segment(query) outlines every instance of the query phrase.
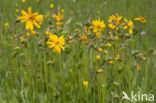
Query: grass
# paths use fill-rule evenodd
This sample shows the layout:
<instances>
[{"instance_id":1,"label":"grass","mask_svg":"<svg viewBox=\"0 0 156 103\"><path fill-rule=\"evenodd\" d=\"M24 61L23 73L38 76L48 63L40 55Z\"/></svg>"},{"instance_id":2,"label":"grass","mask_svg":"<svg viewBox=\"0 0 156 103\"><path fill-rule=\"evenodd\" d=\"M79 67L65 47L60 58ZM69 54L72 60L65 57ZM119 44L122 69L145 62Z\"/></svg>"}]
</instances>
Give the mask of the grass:
<instances>
[{"instance_id":1,"label":"grass","mask_svg":"<svg viewBox=\"0 0 156 103\"><path fill-rule=\"evenodd\" d=\"M34 0L27 0L24 4L19 0L1 0L0 3L0 82L0 102L3 103L134 103L126 100L122 102L122 92L124 91L130 96L131 91L156 95L156 80L154 76L156 75L156 60L154 52L151 52L152 48L155 52L156 30L155 31L156 20L156 0L81 0L42 0L38 3ZM85 44L76 38L72 44L67 43L69 35L76 36L75 28L81 29L86 23L98 18L100 18L104 20L107 25L108 21L108 17L114 13L117 12L121 15L130 19L140 16L145 16L147 23L143 24L134 24L138 31L132 38L133 42L127 42L128 38L122 38L117 41L108 41L112 44L112 48L104 47L105 50L108 50L108 54L100 53L95 50L91 45L101 46L105 41L94 39L90 39L92 43ZM55 22L51 19L45 19L40 29L35 29L39 34L35 36L31 35L28 37L24 36L26 32L24 24L20 24L13 26L16 20L15 11L16 8L27 11L28 6L32 7L33 12L37 11L41 14L45 15L50 9L49 7L50 3L54 3L53 13L63 8L65 10L64 17L64 24L66 24L63 31L57 31L56 27L54 29L58 35L64 35L66 42L66 49L60 54L54 53L53 49L49 49L46 43L48 38L45 34L45 31L49 25ZM107 63L111 58L115 58L119 53L123 61L113 61L113 65ZM147 58L145 61L141 61L138 57L132 55L138 51ZM121 51L119 50L120 46L126 44L125 49ZM100 68L104 69L102 73L95 73ZM140 70L135 69L137 63L141 66ZM83 86L83 81L88 81L88 86ZM143 37L139 34L143 31L147 32ZM10 23L8 27L3 26L6 22ZM95 57L100 54L100 60L98 61ZM102 35L107 35L106 30L105 30ZM14 39L14 34L18 35L18 37ZM70 14L71 11L75 11L73 15ZM72 21L68 24L69 19L72 18ZM115 94L119 96L118 98L114 98ZM20 40L21 36L23 36L24 40ZM81 25L79 27L75 24ZM22 15L19 12L18 15Z\"/></svg>"}]
</instances>

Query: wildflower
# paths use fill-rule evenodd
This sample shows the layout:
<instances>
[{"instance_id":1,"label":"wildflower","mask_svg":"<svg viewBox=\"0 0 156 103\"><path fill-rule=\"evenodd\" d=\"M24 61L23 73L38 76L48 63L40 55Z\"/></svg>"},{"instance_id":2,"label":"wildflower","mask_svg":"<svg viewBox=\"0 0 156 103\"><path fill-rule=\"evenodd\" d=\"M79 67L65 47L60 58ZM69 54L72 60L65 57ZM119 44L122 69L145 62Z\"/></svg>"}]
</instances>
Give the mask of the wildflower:
<instances>
[{"instance_id":1,"label":"wildflower","mask_svg":"<svg viewBox=\"0 0 156 103\"><path fill-rule=\"evenodd\" d=\"M114 98L118 99L120 97L117 95L115 95Z\"/></svg>"},{"instance_id":2,"label":"wildflower","mask_svg":"<svg viewBox=\"0 0 156 103\"><path fill-rule=\"evenodd\" d=\"M64 9L62 9L61 12L64 13Z\"/></svg>"},{"instance_id":3,"label":"wildflower","mask_svg":"<svg viewBox=\"0 0 156 103\"><path fill-rule=\"evenodd\" d=\"M14 37L15 38L18 36L15 34Z\"/></svg>"},{"instance_id":4,"label":"wildflower","mask_svg":"<svg viewBox=\"0 0 156 103\"><path fill-rule=\"evenodd\" d=\"M71 42L73 41L68 41L69 44L73 43Z\"/></svg>"},{"instance_id":5,"label":"wildflower","mask_svg":"<svg viewBox=\"0 0 156 103\"><path fill-rule=\"evenodd\" d=\"M71 40L74 38L71 36L67 37Z\"/></svg>"},{"instance_id":6,"label":"wildflower","mask_svg":"<svg viewBox=\"0 0 156 103\"><path fill-rule=\"evenodd\" d=\"M50 6L50 8L53 8L54 6L55 5L51 3Z\"/></svg>"},{"instance_id":7,"label":"wildflower","mask_svg":"<svg viewBox=\"0 0 156 103\"><path fill-rule=\"evenodd\" d=\"M60 22L56 22L56 24L55 22L56 26L62 26L64 24Z\"/></svg>"},{"instance_id":8,"label":"wildflower","mask_svg":"<svg viewBox=\"0 0 156 103\"><path fill-rule=\"evenodd\" d=\"M115 59L116 60L118 61L120 59L120 55L118 54Z\"/></svg>"},{"instance_id":9,"label":"wildflower","mask_svg":"<svg viewBox=\"0 0 156 103\"><path fill-rule=\"evenodd\" d=\"M102 73L103 71L103 69L97 69L97 73Z\"/></svg>"},{"instance_id":10,"label":"wildflower","mask_svg":"<svg viewBox=\"0 0 156 103\"><path fill-rule=\"evenodd\" d=\"M85 26L84 28L85 32L87 32L91 29L89 27Z\"/></svg>"},{"instance_id":11,"label":"wildflower","mask_svg":"<svg viewBox=\"0 0 156 103\"><path fill-rule=\"evenodd\" d=\"M108 41L106 45L109 47L111 47L113 45L110 43Z\"/></svg>"},{"instance_id":12,"label":"wildflower","mask_svg":"<svg viewBox=\"0 0 156 103\"><path fill-rule=\"evenodd\" d=\"M128 19L124 18L124 23L122 24L124 27L124 29L129 29L129 33L132 34L133 32L133 22L130 20L126 20Z\"/></svg>"},{"instance_id":13,"label":"wildflower","mask_svg":"<svg viewBox=\"0 0 156 103\"><path fill-rule=\"evenodd\" d=\"M16 9L15 12L18 13L19 11L19 9Z\"/></svg>"},{"instance_id":14,"label":"wildflower","mask_svg":"<svg viewBox=\"0 0 156 103\"><path fill-rule=\"evenodd\" d=\"M120 38L117 36L116 35L115 40L118 40Z\"/></svg>"},{"instance_id":15,"label":"wildflower","mask_svg":"<svg viewBox=\"0 0 156 103\"><path fill-rule=\"evenodd\" d=\"M103 51L105 52L103 53L108 54L108 51L106 50Z\"/></svg>"},{"instance_id":16,"label":"wildflower","mask_svg":"<svg viewBox=\"0 0 156 103\"><path fill-rule=\"evenodd\" d=\"M83 81L83 84L86 88L88 85L88 81Z\"/></svg>"},{"instance_id":17,"label":"wildflower","mask_svg":"<svg viewBox=\"0 0 156 103\"><path fill-rule=\"evenodd\" d=\"M55 17L58 22L62 20L63 20L63 13L62 15L59 11L58 15L55 15Z\"/></svg>"},{"instance_id":18,"label":"wildflower","mask_svg":"<svg viewBox=\"0 0 156 103\"><path fill-rule=\"evenodd\" d=\"M99 32L104 30L105 26L103 19L101 22L100 19L97 20L93 20L92 22L93 28L93 32Z\"/></svg>"},{"instance_id":19,"label":"wildflower","mask_svg":"<svg viewBox=\"0 0 156 103\"><path fill-rule=\"evenodd\" d=\"M110 38L113 38L113 34L110 34Z\"/></svg>"},{"instance_id":20,"label":"wildflower","mask_svg":"<svg viewBox=\"0 0 156 103\"><path fill-rule=\"evenodd\" d=\"M146 21L144 17L137 17L139 18L134 18L135 21L138 21L142 23L146 23Z\"/></svg>"},{"instance_id":21,"label":"wildflower","mask_svg":"<svg viewBox=\"0 0 156 103\"><path fill-rule=\"evenodd\" d=\"M22 36L21 35L20 40L23 40L25 38Z\"/></svg>"},{"instance_id":22,"label":"wildflower","mask_svg":"<svg viewBox=\"0 0 156 103\"><path fill-rule=\"evenodd\" d=\"M54 52L61 53L61 49L64 50L65 41L63 36L59 37L56 35L51 35L53 34L49 35L49 39L48 39L47 43L49 46L49 48L54 48Z\"/></svg>"},{"instance_id":23,"label":"wildflower","mask_svg":"<svg viewBox=\"0 0 156 103\"><path fill-rule=\"evenodd\" d=\"M136 65L136 69L139 70L141 69L141 66L140 65Z\"/></svg>"},{"instance_id":24,"label":"wildflower","mask_svg":"<svg viewBox=\"0 0 156 103\"><path fill-rule=\"evenodd\" d=\"M147 58L143 56L139 58L142 60L145 61L146 59Z\"/></svg>"},{"instance_id":25,"label":"wildflower","mask_svg":"<svg viewBox=\"0 0 156 103\"><path fill-rule=\"evenodd\" d=\"M110 64L113 64L113 60L107 62Z\"/></svg>"},{"instance_id":26,"label":"wildflower","mask_svg":"<svg viewBox=\"0 0 156 103\"><path fill-rule=\"evenodd\" d=\"M98 48L97 50L98 52L102 52L102 48Z\"/></svg>"},{"instance_id":27,"label":"wildflower","mask_svg":"<svg viewBox=\"0 0 156 103\"><path fill-rule=\"evenodd\" d=\"M26 0L20 0L24 3Z\"/></svg>"},{"instance_id":28,"label":"wildflower","mask_svg":"<svg viewBox=\"0 0 156 103\"><path fill-rule=\"evenodd\" d=\"M29 33L27 31L26 36L29 37Z\"/></svg>"},{"instance_id":29,"label":"wildflower","mask_svg":"<svg viewBox=\"0 0 156 103\"><path fill-rule=\"evenodd\" d=\"M120 23L121 18L122 20L122 16L119 16L117 12L115 17L115 15L110 16L108 20L109 24L108 25L109 28L113 30L113 29L117 28L117 27Z\"/></svg>"},{"instance_id":30,"label":"wildflower","mask_svg":"<svg viewBox=\"0 0 156 103\"><path fill-rule=\"evenodd\" d=\"M80 34L80 36L83 42L87 42L88 41L87 36L86 37L83 33L82 37Z\"/></svg>"},{"instance_id":31,"label":"wildflower","mask_svg":"<svg viewBox=\"0 0 156 103\"><path fill-rule=\"evenodd\" d=\"M99 60L100 58L99 54L98 56L97 54L96 59Z\"/></svg>"},{"instance_id":32,"label":"wildflower","mask_svg":"<svg viewBox=\"0 0 156 103\"><path fill-rule=\"evenodd\" d=\"M42 15L38 15L38 13L33 13L32 15L31 11L31 7L28 8L28 13L27 13L23 10L22 9L21 14L24 15L20 17L21 21L22 22L26 22L26 30L33 30L33 24L38 28L40 28L40 25L42 25L37 23L40 22L40 24L42 20L43 22L43 16Z\"/></svg>"},{"instance_id":33,"label":"wildflower","mask_svg":"<svg viewBox=\"0 0 156 103\"><path fill-rule=\"evenodd\" d=\"M36 35L36 31L31 31L32 36L33 35Z\"/></svg>"},{"instance_id":34,"label":"wildflower","mask_svg":"<svg viewBox=\"0 0 156 103\"><path fill-rule=\"evenodd\" d=\"M8 44L8 47L12 46L10 45L12 44Z\"/></svg>"},{"instance_id":35,"label":"wildflower","mask_svg":"<svg viewBox=\"0 0 156 103\"><path fill-rule=\"evenodd\" d=\"M6 27L9 26L9 25L8 21L7 23L4 23L5 28Z\"/></svg>"},{"instance_id":36,"label":"wildflower","mask_svg":"<svg viewBox=\"0 0 156 103\"><path fill-rule=\"evenodd\" d=\"M55 13L54 15L53 13L52 18L55 19L56 17Z\"/></svg>"},{"instance_id":37,"label":"wildflower","mask_svg":"<svg viewBox=\"0 0 156 103\"><path fill-rule=\"evenodd\" d=\"M41 0L36 0L36 2L39 2Z\"/></svg>"},{"instance_id":38,"label":"wildflower","mask_svg":"<svg viewBox=\"0 0 156 103\"><path fill-rule=\"evenodd\" d=\"M96 35L97 38L101 38L101 33L99 32L97 32Z\"/></svg>"}]
</instances>

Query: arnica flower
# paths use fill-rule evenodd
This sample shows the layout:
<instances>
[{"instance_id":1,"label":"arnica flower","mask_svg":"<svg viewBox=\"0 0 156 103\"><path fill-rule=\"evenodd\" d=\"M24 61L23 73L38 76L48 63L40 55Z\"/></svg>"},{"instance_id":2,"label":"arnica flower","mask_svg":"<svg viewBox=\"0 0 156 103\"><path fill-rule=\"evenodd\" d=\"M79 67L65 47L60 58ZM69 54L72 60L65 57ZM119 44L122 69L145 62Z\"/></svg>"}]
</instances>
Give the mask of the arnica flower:
<instances>
[{"instance_id":1,"label":"arnica flower","mask_svg":"<svg viewBox=\"0 0 156 103\"><path fill-rule=\"evenodd\" d=\"M135 21L138 21L142 23L146 23L146 21L144 17L137 17L139 18L134 18Z\"/></svg>"},{"instance_id":2,"label":"arnica flower","mask_svg":"<svg viewBox=\"0 0 156 103\"><path fill-rule=\"evenodd\" d=\"M20 0L24 3L26 0Z\"/></svg>"},{"instance_id":3,"label":"arnica flower","mask_svg":"<svg viewBox=\"0 0 156 103\"><path fill-rule=\"evenodd\" d=\"M21 35L20 40L23 40L25 38L22 36Z\"/></svg>"},{"instance_id":4,"label":"arnica flower","mask_svg":"<svg viewBox=\"0 0 156 103\"><path fill-rule=\"evenodd\" d=\"M25 22L26 22L26 30L31 30L32 32L33 28L33 24L38 28L40 28L41 23L43 20L43 15L38 15L38 13L37 12L32 14L31 11L31 7L28 8L28 13L27 13L23 10L22 9L21 14L24 15L20 17L22 23Z\"/></svg>"},{"instance_id":5,"label":"arnica flower","mask_svg":"<svg viewBox=\"0 0 156 103\"><path fill-rule=\"evenodd\" d=\"M96 59L99 60L100 58L99 54L98 56L97 54Z\"/></svg>"},{"instance_id":6,"label":"arnica flower","mask_svg":"<svg viewBox=\"0 0 156 103\"><path fill-rule=\"evenodd\" d=\"M55 5L51 3L50 6L50 8L53 8L54 6Z\"/></svg>"},{"instance_id":7,"label":"arnica flower","mask_svg":"<svg viewBox=\"0 0 156 103\"><path fill-rule=\"evenodd\" d=\"M103 71L103 69L97 69L97 73L102 73Z\"/></svg>"},{"instance_id":8,"label":"arnica flower","mask_svg":"<svg viewBox=\"0 0 156 103\"><path fill-rule=\"evenodd\" d=\"M64 24L60 22L56 22L56 24L55 22L56 26L62 26Z\"/></svg>"},{"instance_id":9,"label":"arnica flower","mask_svg":"<svg viewBox=\"0 0 156 103\"><path fill-rule=\"evenodd\" d=\"M142 69L141 68L141 67L138 63L136 66L137 71L138 70Z\"/></svg>"},{"instance_id":10,"label":"arnica flower","mask_svg":"<svg viewBox=\"0 0 156 103\"><path fill-rule=\"evenodd\" d=\"M56 35L51 35L53 34L49 35L49 39L48 39L47 43L49 46L49 48L53 48L54 52L61 53L61 49L64 50L65 41L63 36L59 37Z\"/></svg>"},{"instance_id":11,"label":"arnica flower","mask_svg":"<svg viewBox=\"0 0 156 103\"><path fill-rule=\"evenodd\" d=\"M114 98L118 99L120 97L117 95L115 95Z\"/></svg>"},{"instance_id":12,"label":"arnica flower","mask_svg":"<svg viewBox=\"0 0 156 103\"><path fill-rule=\"evenodd\" d=\"M39 2L41 0L36 0L36 2Z\"/></svg>"},{"instance_id":13,"label":"arnica flower","mask_svg":"<svg viewBox=\"0 0 156 103\"><path fill-rule=\"evenodd\" d=\"M68 37L70 41L71 40L74 38L71 36Z\"/></svg>"},{"instance_id":14,"label":"arnica flower","mask_svg":"<svg viewBox=\"0 0 156 103\"><path fill-rule=\"evenodd\" d=\"M103 51L102 48L97 48L98 53L99 52L102 52Z\"/></svg>"},{"instance_id":15,"label":"arnica flower","mask_svg":"<svg viewBox=\"0 0 156 103\"><path fill-rule=\"evenodd\" d=\"M113 45L110 43L108 41L106 45L109 47L111 47Z\"/></svg>"},{"instance_id":16,"label":"arnica flower","mask_svg":"<svg viewBox=\"0 0 156 103\"><path fill-rule=\"evenodd\" d=\"M9 26L9 23L4 23L5 28L6 27Z\"/></svg>"},{"instance_id":17,"label":"arnica flower","mask_svg":"<svg viewBox=\"0 0 156 103\"><path fill-rule=\"evenodd\" d=\"M15 12L18 13L19 11L19 9L16 9Z\"/></svg>"},{"instance_id":18,"label":"arnica flower","mask_svg":"<svg viewBox=\"0 0 156 103\"><path fill-rule=\"evenodd\" d=\"M33 35L36 35L36 31L31 31L32 36Z\"/></svg>"},{"instance_id":19,"label":"arnica flower","mask_svg":"<svg viewBox=\"0 0 156 103\"><path fill-rule=\"evenodd\" d=\"M147 58L143 56L139 58L142 60L145 61L146 59Z\"/></svg>"},{"instance_id":20,"label":"arnica flower","mask_svg":"<svg viewBox=\"0 0 156 103\"><path fill-rule=\"evenodd\" d=\"M120 55L118 54L115 58L116 62L117 61L120 59Z\"/></svg>"},{"instance_id":21,"label":"arnica flower","mask_svg":"<svg viewBox=\"0 0 156 103\"><path fill-rule=\"evenodd\" d=\"M120 38L117 36L116 35L115 40L118 40Z\"/></svg>"},{"instance_id":22,"label":"arnica flower","mask_svg":"<svg viewBox=\"0 0 156 103\"><path fill-rule=\"evenodd\" d=\"M133 22L130 20L126 20L128 19L124 18L124 23L121 24L124 26L124 29L129 29L129 34L132 34L133 32Z\"/></svg>"},{"instance_id":23,"label":"arnica flower","mask_svg":"<svg viewBox=\"0 0 156 103\"><path fill-rule=\"evenodd\" d=\"M110 16L108 20L109 24L108 25L109 28L113 30L116 28L117 28L117 27L120 23L121 18L122 20L122 16L119 16L117 12L115 17L115 15Z\"/></svg>"},{"instance_id":24,"label":"arnica flower","mask_svg":"<svg viewBox=\"0 0 156 103\"><path fill-rule=\"evenodd\" d=\"M59 11L58 15L55 15L56 21L58 21L59 22L63 20L63 13L62 15Z\"/></svg>"},{"instance_id":25,"label":"arnica flower","mask_svg":"<svg viewBox=\"0 0 156 103\"><path fill-rule=\"evenodd\" d=\"M96 35L97 38L101 38L101 32L97 32Z\"/></svg>"},{"instance_id":26,"label":"arnica flower","mask_svg":"<svg viewBox=\"0 0 156 103\"><path fill-rule=\"evenodd\" d=\"M29 32L28 33L27 31L26 36L29 37Z\"/></svg>"},{"instance_id":27,"label":"arnica flower","mask_svg":"<svg viewBox=\"0 0 156 103\"><path fill-rule=\"evenodd\" d=\"M109 61L108 60L108 64L113 64L113 60Z\"/></svg>"},{"instance_id":28,"label":"arnica flower","mask_svg":"<svg viewBox=\"0 0 156 103\"><path fill-rule=\"evenodd\" d=\"M103 31L105 27L105 24L103 20L102 21L99 19L97 20L93 20L92 22L93 28L93 32L96 32L94 33L98 32Z\"/></svg>"},{"instance_id":29,"label":"arnica flower","mask_svg":"<svg viewBox=\"0 0 156 103\"><path fill-rule=\"evenodd\" d=\"M83 84L86 88L88 85L88 81L83 81Z\"/></svg>"},{"instance_id":30,"label":"arnica flower","mask_svg":"<svg viewBox=\"0 0 156 103\"><path fill-rule=\"evenodd\" d=\"M85 44L88 40L87 37L87 35L86 37L83 33L81 37L81 34L80 37Z\"/></svg>"},{"instance_id":31,"label":"arnica flower","mask_svg":"<svg viewBox=\"0 0 156 103\"><path fill-rule=\"evenodd\" d=\"M91 29L87 26L84 27L85 32L87 32Z\"/></svg>"},{"instance_id":32,"label":"arnica flower","mask_svg":"<svg viewBox=\"0 0 156 103\"><path fill-rule=\"evenodd\" d=\"M105 52L103 53L108 54L108 51L106 50L103 51Z\"/></svg>"}]
</instances>

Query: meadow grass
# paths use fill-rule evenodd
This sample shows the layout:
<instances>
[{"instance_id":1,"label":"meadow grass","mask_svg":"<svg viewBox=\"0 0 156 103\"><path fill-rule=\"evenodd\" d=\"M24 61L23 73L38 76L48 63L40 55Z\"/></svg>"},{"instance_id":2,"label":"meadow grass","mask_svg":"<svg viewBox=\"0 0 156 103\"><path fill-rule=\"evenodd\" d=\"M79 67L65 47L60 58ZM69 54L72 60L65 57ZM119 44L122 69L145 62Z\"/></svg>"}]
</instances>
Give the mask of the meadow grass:
<instances>
[{"instance_id":1,"label":"meadow grass","mask_svg":"<svg viewBox=\"0 0 156 103\"><path fill-rule=\"evenodd\" d=\"M124 91L130 95L131 91L144 93L148 93L156 95L156 81L155 77L156 73L156 44L156 32L155 28L156 22L156 0L40 0L40 2L36 2L36 0L28 0L24 3L19 0L0 0L0 82L0 103L134 103L126 100L122 102L122 92ZM85 24L99 18L105 21L106 25L108 22L108 17L117 12L124 17L131 19L144 15L147 21L145 24L138 24L134 25L138 32L130 39L121 38L120 40L114 42L110 41L112 43L112 47L106 47L103 49L108 50L108 54L101 53L97 52L93 46L103 46L102 40L94 39L90 43L86 44L77 39L71 44L67 44L68 36L72 36L76 35L75 28L82 29L85 25ZM55 23L52 19L45 19L40 29L34 29L39 33L35 36L31 35L28 37L25 36L26 32L24 24L19 23L18 25L14 26L17 18L15 15L15 9L26 10L31 5L33 12L39 11L39 14L45 15L51 10L49 6L52 2L55 5L51 13L55 13L64 8L64 26L63 31L54 31L58 34L64 36L66 42L65 47L65 51L63 51L59 54L53 52L53 49L48 48L47 42L48 38L45 34L45 32L48 26ZM107 63L111 58L115 58L119 53L122 60L118 62L114 60L112 64ZM147 58L143 61L133 55L138 52ZM101 73L97 73L97 69L99 69L102 68L103 72ZM88 82L88 86L83 85L84 80ZM10 23L8 27L3 26L6 22ZM143 31L147 33L143 36L139 35ZM136 70L138 63L141 68L140 70ZM100 56L100 60L95 59L98 54ZM107 35L106 29L102 35ZM121 45L126 49L120 50ZM14 38L15 33L19 37ZM69 13L73 11L73 16ZM20 37L25 37L21 41ZM21 15L20 11L17 15Z\"/></svg>"}]
</instances>

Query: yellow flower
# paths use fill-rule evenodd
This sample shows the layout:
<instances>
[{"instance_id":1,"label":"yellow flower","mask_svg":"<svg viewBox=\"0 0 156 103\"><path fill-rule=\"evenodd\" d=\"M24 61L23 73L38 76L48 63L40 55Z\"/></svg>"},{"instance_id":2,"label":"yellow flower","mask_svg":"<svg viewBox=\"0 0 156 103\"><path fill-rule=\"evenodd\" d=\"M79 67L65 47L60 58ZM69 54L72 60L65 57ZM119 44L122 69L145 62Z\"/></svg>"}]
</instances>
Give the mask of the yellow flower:
<instances>
[{"instance_id":1,"label":"yellow flower","mask_svg":"<svg viewBox=\"0 0 156 103\"><path fill-rule=\"evenodd\" d=\"M117 36L116 35L115 40L118 40L120 38Z\"/></svg>"},{"instance_id":2,"label":"yellow flower","mask_svg":"<svg viewBox=\"0 0 156 103\"><path fill-rule=\"evenodd\" d=\"M62 26L64 24L60 22L56 22L56 24L55 22L56 26Z\"/></svg>"},{"instance_id":3,"label":"yellow flower","mask_svg":"<svg viewBox=\"0 0 156 103\"><path fill-rule=\"evenodd\" d=\"M18 9L15 10L17 14L19 11L19 9Z\"/></svg>"},{"instance_id":4,"label":"yellow flower","mask_svg":"<svg viewBox=\"0 0 156 103\"><path fill-rule=\"evenodd\" d=\"M99 54L98 56L97 54L96 59L99 60L100 58Z\"/></svg>"},{"instance_id":5,"label":"yellow flower","mask_svg":"<svg viewBox=\"0 0 156 103\"><path fill-rule=\"evenodd\" d=\"M64 9L62 9L61 12L64 13Z\"/></svg>"},{"instance_id":6,"label":"yellow flower","mask_svg":"<svg viewBox=\"0 0 156 103\"><path fill-rule=\"evenodd\" d=\"M24 3L26 0L20 0Z\"/></svg>"},{"instance_id":7,"label":"yellow flower","mask_svg":"<svg viewBox=\"0 0 156 103\"><path fill-rule=\"evenodd\" d=\"M87 36L86 37L83 33L82 36L80 34L80 38L81 38L83 42L87 42L88 41Z\"/></svg>"},{"instance_id":8,"label":"yellow flower","mask_svg":"<svg viewBox=\"0 0 156 103\"><path fill-rule=\"evenodd\" d=\"M69 44L73 43L71 42L73 41L68 41Z\"/></svg>"},{"instance_id":9,"label":"yellow flower","mask_svg":"<svg viewBox=\"0 0 156 103\"><path fill-rule=\"evenodd\" d=\"M146 61L146 57L142 56L140 59L144 61L145 59Z\"/></svg>"},{"instance_id":10,"label":"yellow flower","mask_svg":"<svg viewBox=\"0 0 156 103\"><path fill-rule=\"evenodd\" d=\"M110 43L108 41L106 45L109 47L111 47L113 45Z\"/></svg>"},{"instance_id":11,"label":"yellow flower","mask_svg":"<svg viewBox=\"0 0 156 103\"><path fill-rule=\"evenodd\" d=\"M113 60L107 62L110 64L113 64Z\"/></svg>"},{"instance_id":12,"label":"yellow flower","mask_svg":"<svg viewBox=\"0 0 156 103\"><path fill-rule=\"evenodd\" d=\"M31 31L32 36L33 35L36 35L36 31Z\"/></svg>"},{"instance_id":13,"label":"yellow flower","mask_svg":"<svg viewBox=\"0 0 156 103\"><path fill-rule=\"evenodd\" d=\"M39 2L41 0L36 0L36 2Z\"/></svg>"},{"instance_id":14,"label":"yellow flower","mask_svg":"<svg viewBox=\"0 0 156 103\"><path fill-rule=\"evenodd\" d=\"M63 13L62 15L59 11L58 15L56 15L54 16L58 22L62 20L63 20Z\"/></svg>"},{"instance_id":15,"label":"yellow flower","mask_svg":"<svg viewBox=\"0 0 156 103\"><path fill-rule=\"evenodd\" d=\"M97 20L93 20L92 22L93 28L93 32L99 32L104 30L105 26L103 19L101 22L100 19Z\"/></svg>"},{"instance_id":16,"label":"yellow flower","mask_svg":"<svg viewBox=\"0 0 156 103\"><path fill-rule=\"evenodd\" d=\"M128 19L124 18L124 23L122 24L124 27L124 29L129 29L129 33L132 34L133 32L133 22L130 20L126 20Z\"/></svg>"},{"instance_id":17,"label":"yellow flower","mask_svg":"<svg viewBox=\"0 0 156 103\"><path fill-rule=\"evenodd\" d=\"M115 59L116 60L118 61L120 59L120 55L118 54Z\"/></svg>"},{"instance_id":18,"label":"yellow flower","mask_svg":"<svg viewBox=\"0 0 156 103\"><path fill-rule=\"evenodd\" d=\"M87 87L88 85L88 81L83 81L83 85Z\"/></svg>"},{"instance_id":19,"label":"yellow flower","mask_svg":"<svg viewBox=\"0 0 156 103\"><path fill-rule=\"evenodd\" d=\"M53 8L54 6L55 5L51 3L50 6L50 8Z\"/></svg>"},{"instance_id":20,"label":"yellow flower","mask_svg":"<svg viewBox=\"0 0 156 103\"><path fill-rule=\"evenodd\" d=\"M87 32L91 29L89 27L85 26L84 28L85 32Z\"/></svg>"},{"instance_id":21,"label":"yellow flower","mask_svg":"<svg viewBox=\"0 0 156 103\"><path fill-rule=\"evenodd\" d=\"M136 65L137 70L140 70L141 68L141 66L140 65Z\"/></svg>"},{"instance_id":22,"label":"yellow flower","mask_svg":"<svg viewBox=\"0 0 156 103\"><path fill-rule=\"evenodd\" d=\"M21 35L20 40L23 40L25 38L22 36Z\"/></svg>"},{"instance_id":23,"label":"yellow flower","mask_svg":"<svg viewBox=\"0 0 156 103\"><path fill-rule=\"evenodd\" d=\"M117 95L115 95L114 98L116 98L116 99L120 97Z\"/></svg>"},{"instance_id":24,"label":"yellow flower","mask_svg":"<svg viewBox=\"0 0 156 103\"><path fill-rule=\"evenodd\" d=\"M48 39L47 43L49 46L49 48L54 48L54 52L61 53L61 49L64 50L65 41L63 36L59 37L56 35L51 35L53 34L49 35L49 39Z\"/></svg>"},{"instance_id":25,"label":"yellow flower","mask_svg":"<svg viewBox=\"0 0 156 103\"><path fill-rule=\"evenodd\" d=\"M33 24L38 28L40 28L41 23L40 25L41 21L43 21L43 15L38 15L38 13L33 13L32 15L31 11L31 7L28 8L28 13L27 13L23 10L22 9L21 14L24 15L20 17L22 23L25 22L26 22L26 30L31 30L32 32L33 28ZM38 25L38 23L39 23L39 24Z\"/></svg>"},{"instance_id":26,"label":"yellow flower","mask_svg":"<svg viewBox=\"0 0 156 103\"><path fill-rule=\"evenodd\" d=\"M117 12L115 17L115 15L110 16L108 20L109 24L108 25L109 28L113 30L114 29L120 24L120 20L122 19L122 16L119 16Z\"/></svg>"},{"instance_id":27,"label":"yellow flower","mask_svg":"<svg viewBox=\"0 0 156 103\"><path fill-rule=\"evenodd\" d=\"M102 73L103 71L103 69L99 69L98 68L97 73Z\"/></svg>"},{"instance_id":28,"label":"yellow flower","mask_svg":"<svg viewBox=\"0 0 156 103\"><path fill-rule=\"evenodd\" d=\"M99 32L97 32L96 35L97 38L101 38L101 33Z\"/></svg>"},{"instance_id":29,"label":"yellow flower","mask_svg":"<svg viewBox=\"0 0 156 103\"><path fill-rule=\"evenodd\" d=\"M144 17L137 17L139 18L134 18L135 21L140 21L142 23L146 23L146 21Z\"/></svg>"},{"instance_id":30,"label":"yellow flower","mask_svg":"<svg viewBox=\"0 0 156 103\"><path fill-rule=\"evenodd\" d=\"M106 50L103 51L105 52L103 53L108 54L108 51Z\"/></svg>"},{"instance_id":31,"label":"yellow flower","mask_svg":"<svg viewBox=\"0 0 156 103\"><path fill-rule=\"evenodd\" d=\"M102 48L98 48L98 50L97 48L98 52L102 52Z\"/></svg>"},{"instance_id":32,"label":"yellow flower","mask_svg":"<svg viewBox=\"0 0 156 103\"><path fill-rule=\"evenodd\" d=\"M110 37L113 38L113 34L110 34Z\"/></svg>"},{"instance_id":33,"label":"yellow flower","mask_svg":"<svg viewBox=\"0 0 156 103\"><path fill-rule=\"evenodd\" d=\"M27 31L26 36L29 37L29 33Z\"/></svg>"},{"instance_id":34,"label":"yellow flower","mask_svg":"<svg viewBox=\"0 0 156 103\"><path fill-rule=\"evenodd\" d=\"M9 23L4 23L5 28L6 27L9 26Z\"/></svg>"},{"instance_id":35,"label":"yellow flower","mask_svg":"<svg viewBox=\"0 0 156 103\"><path fill-rule=\"evenodd\" d=\"M69 36L69 39L72 40L74 38L71 36Z\"/></svg>"}]
</instances>

